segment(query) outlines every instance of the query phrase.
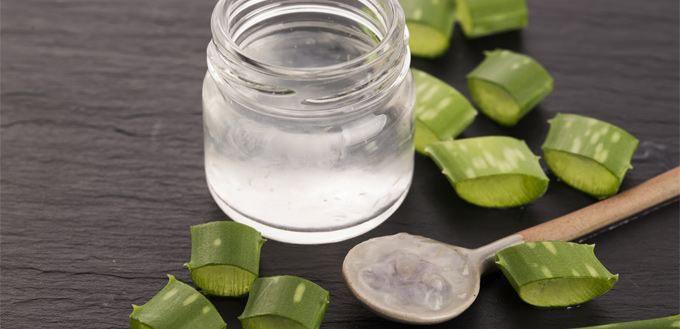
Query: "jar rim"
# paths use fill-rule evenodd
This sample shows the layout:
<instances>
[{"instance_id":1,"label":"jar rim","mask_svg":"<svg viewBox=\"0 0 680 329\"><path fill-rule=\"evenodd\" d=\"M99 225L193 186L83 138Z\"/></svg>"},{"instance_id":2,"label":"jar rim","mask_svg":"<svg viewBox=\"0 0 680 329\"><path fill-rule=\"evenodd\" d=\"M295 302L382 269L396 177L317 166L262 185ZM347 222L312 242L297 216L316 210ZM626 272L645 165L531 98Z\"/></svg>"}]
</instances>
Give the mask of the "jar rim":
<instances>
[{"instance_id":1,"label":"jar rim","mask_svg":"<svg viewBox=\"0 0 680 329\"><path fill-rule=\"evenodd\" d=\"M404 24L399 23L405 21L404 14L397 0L379 0L384 4L385 16L380 19L385 25L385 33L382 39L370 50L356 57L344 62L329 65L310 67L288 67L265 62L248 55L240 45L232 37L228 28L228 24L223 24L229 19L233 8L229 5L250 2L255 5L269 0L219 0L212 14L211 21L213 40L222 56L233 56L249 66L249 68L264 74L271 76L285 77L289 79L316 79L321 77L326 78L343 75L362 69L374 59L381 56L390 56L395 41L408 43L408 33ZM374 4L376 0L358 0L364 4ZM272 3L272 6L277 6L281 3Z\"/></svg>"}]
</instances>

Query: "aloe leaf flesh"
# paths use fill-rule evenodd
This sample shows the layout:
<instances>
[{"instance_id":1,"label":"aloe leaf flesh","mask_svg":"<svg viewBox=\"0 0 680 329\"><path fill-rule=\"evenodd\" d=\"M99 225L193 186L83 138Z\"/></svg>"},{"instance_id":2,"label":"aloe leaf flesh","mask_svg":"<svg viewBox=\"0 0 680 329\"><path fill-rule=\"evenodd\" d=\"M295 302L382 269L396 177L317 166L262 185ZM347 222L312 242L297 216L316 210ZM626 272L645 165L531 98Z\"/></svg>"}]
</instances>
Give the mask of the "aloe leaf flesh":
<instances>
[{"instance_id":1,"label":"aloe leaf flesh","mask_svg":"<svg viewBox=\"0 0 680 329\"><path fill-rule=\"evenodd\" d=\"M248 294L251 285L259 274L260 248L266 240L262 239L260 232L246 225L228 221L218 221L190 227L192 245L190 262L185 265L190 269L192 282L204 293L211 295L233 297L242 296Z\"/></svg>"},{"instance_id":2,"label":"aloe leaf flesh","mask_svg":"<svg viewBox=\"0 0 680 329\"><path fill-rule=\"evenodd\" d=\"M169 282L156 296L142 306L133 305L133 311L130 317L130 329L193 329L197 328L208 329L221 329L226 328L226 324L211 302L203 295L188 285L176 280L174 276L168 274Z\"/></svg>"},{"instance_id":3,"label":"aloe leaf flesh","mask_svg":"<svg viewBox=\"0 0 680 329\"><path fill-rule=\"evenodd\" d=\"M275 276L256 279L252 286L245 309L239 318L244 329L318 329L322 322L329 303L329 292L310 281L294 276Z\"/></svg>"},{"instance_id":4,"label":"aloe leaf flesh","mask_svg":"<svg viewBox=\"0 0 680 329\"><path fill-rule=\"evenodd\" d=\"M478 206L490 208L508 208L528 204L543 195L547 189L549 180L538 163L538 158L533 154L524 141L509 137L501 136L489 136L439 142L430 144L426 147L426 151L440 168L453 186L457 194L463 199Z\"/></svg>"},{"instance_id":5,"label":"aloe leaf flesh","mask_svg":"<svg viewBox=\"0 0 680 329\"><path fill-rule=\"evenodd\" d=\"M453 0L399 0L405 14L406 22L409 32L410 37L409 42L409 47L413 56L428 58L434 58L443 55L449 47L451 37L456 19L456 2Z\"/></svg>"},{"instance_id":6,"label":"aloe leaf flesh","mask_svg":"<svg viewBox=\"0 0 680 329\"><path fill-rule=\"evenodd\" d=\"M542 148L546 163L552 172L565 183L583 192L600 199L616 194L624 178L626 171L631 168L631 161L639 141L625 130L600 120L579 115L558 113L550 122L550 129Z\"/></svg>"},{"instance_id":7,"label":"aloe leaf flesh","mask_svg":"<svg viewBox=\"0 0 680 329\"><path fill-rule=\"evenodd\" d=\"M680 328L680 315L674 315L676 316L636 321L626 322L595 326L578 328L579 329L665 329Z\"/></svg>"},{"instance_id":8,"label":"aloe leaf flesh","mask_svg":"<svg viewBox=\"0 0 680 329\"><path fill-rule=\"evenodd\" d=\"M476 68L467 75L467 82L469 91L474 102L485 115L502 126L513 126L548 95L553 91L553 80L545 68L532 58L525 55L502 49L497 49L485 53L486 57Z\"/></svg>"},{"instance_id":9,"label":"aloe leaf flesh","mask_svg":"<svg viewBox=\"0 0 680 329\"><path fill-rule=\"evenodd\" d=\"M416 123L415 134L415 149L419 152L425 154L425 146L431 143L455 138L473 122L478 112L462 94L446 83L422 71L415 69L411 69L414 78L416 89L415 118Z\"/></svg>"},{"instance_id":10,"label":"aloe leaf flesh","mask_svg":"<svg viewBox=\"0 0 680 329\"><path fill-rule=\"evenodd\" d=\"M563 307L581 304L605 293L618 281L618 275L613 275L599 262L594 253L594 246L568 242L552 241L541 241L539 242L529 242L504 249L496 253L495 261L518 294L523 301L536 307Z\"/></svg>"},{"instance_id":11,"label":"aloe leaf flesh","mask_svg":"<svg viewBox=\"0 0 680 329\"><path fill-rule=\"evenodd\" d=\"M457 16L463 30L464 34L467 38L475 38L523 28L527 26L528 22L528 12L525 0L458 0L457 9Z\"/></svg>"}]
</instances>

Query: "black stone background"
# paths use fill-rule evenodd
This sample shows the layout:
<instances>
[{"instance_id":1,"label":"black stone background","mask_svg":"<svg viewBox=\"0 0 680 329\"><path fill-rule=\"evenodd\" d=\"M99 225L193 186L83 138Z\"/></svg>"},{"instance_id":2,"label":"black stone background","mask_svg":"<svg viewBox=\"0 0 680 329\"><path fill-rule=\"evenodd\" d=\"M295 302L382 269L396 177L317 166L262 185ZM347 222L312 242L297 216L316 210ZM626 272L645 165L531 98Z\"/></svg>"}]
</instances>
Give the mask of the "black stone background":
<instances>
[{"instance_id":1,"label":"black stone background","mask_svg":"<svg viewBox=\"0 0 680 329\"><path fill-rule=\"evenodd\" d=\"M227 219L211 198L204 179L201 110L201 82L206 69L205 49L210 39L209 20L214 0L3 0L1 6L1 221L0 322L3 328L126 328L132 304L144 304L167 283L166 273L189 283L189 271L182 266L190 257L189 225ZM482 60L484 51L500 47L528 54L542 63L555 78L555 91L514 128L502 128L480 115L462 137L506 135L524 139L537 155L548 130L547 121L558 112L577 113L605 120L626 129L642 142L621 190L625 190L679 164L679 129L678 0L584 0L529 0L530 26L525 30L469 41L456 29L448 54L436 60L414 59L413 66L432 73L467 94L464 75ZM552 178L547 194L527 207L505 210L489 210L472 206L459 199L432 161L417 154L413 186L403 205L387 222L371 232L345 242L316 246L292 245L269 241L262 248L261 276L291 274L309 279L329 290L332 298L322 328L409 328L384 320L360 306L346 289L340 271L345 252L358 243L372 237L407 232L473 248L596 202ZM472 307L456 319L430 328L566 328L667 316L679 314L679 209L677 201L611 231L584 240L597 245L596 253L604 265L621 279L607 294L573 309L536 309L522 302L499 271L483 278L480 295ZM238 319L246 299L212 299L230 328L241 328Z\"/></svg>"}]
</instances>

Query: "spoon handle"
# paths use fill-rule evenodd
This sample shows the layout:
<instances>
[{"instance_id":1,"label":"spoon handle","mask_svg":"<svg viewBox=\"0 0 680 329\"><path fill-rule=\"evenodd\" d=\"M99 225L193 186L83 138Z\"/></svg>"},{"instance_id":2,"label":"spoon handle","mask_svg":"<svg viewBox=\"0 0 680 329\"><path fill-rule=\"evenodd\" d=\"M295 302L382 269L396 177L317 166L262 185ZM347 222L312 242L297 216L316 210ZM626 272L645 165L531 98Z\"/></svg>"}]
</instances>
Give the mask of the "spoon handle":
<instances>
[{"instance_id":1,"label":"spoon handle","mask_svg":"<svg viewBox=\"0 0 680 329\"><path fill-rule=\"evenodd\" d=\"M571 241L611 225L618 221L634 215L670 199L680 195L680 167L676 167L641 184L609 198L563 216L516 233L522 236L525 242L536 241Z\"/></svg>"}]
</instances>

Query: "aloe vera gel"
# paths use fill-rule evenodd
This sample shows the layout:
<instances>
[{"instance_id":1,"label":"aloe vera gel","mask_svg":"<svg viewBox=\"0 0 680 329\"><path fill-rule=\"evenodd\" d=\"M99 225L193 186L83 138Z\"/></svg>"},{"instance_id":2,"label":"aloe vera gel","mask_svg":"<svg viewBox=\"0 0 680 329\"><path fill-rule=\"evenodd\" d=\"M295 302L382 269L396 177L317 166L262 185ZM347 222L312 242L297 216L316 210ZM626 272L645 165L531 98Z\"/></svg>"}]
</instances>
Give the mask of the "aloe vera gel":
<instances>
[{"instance_id":1,"label":"aloe vera gel","mask_svg":"<svg viewBox=\"0 0 680 329\"><path fill-rule=\"evenodd\" d=\"M231 219L257 229L266 238L289 243L316 244L337 242L365 233L385 221L402 203L410 186L414 169L413 124L414 87L410 71L410 57L404 13L396 0L308 1L286 0L264 1L219 0L211 19L213 39L207 47L208 69L203 86L203 112L206 179L214 200Z\"/></svg>"},{"instance_id":2,"label":"aloe vera gel","mask_svg":"<svg viewBox=\"0 0 680 329\"><path fill-rule=\"evenodd\" d=\"M427 238L401 233L396 235L379 238L379 243L374 243L370 240L355 247L352 251L354 256L346 258L343 271L346 275L351 275L345 280L357 285L356 289L364 292L373 304L380 308L409 313L418 312L428 317L455 304L465 302L474 292L473 278L476 274L465 256L460 254L457 250Z\"/></svg>"},{"instance_id":3,"label":"aloe vera gel","mask_svg":"<svg viewBox=\"0 0 680 329\"><path fill-rule=\"evenodd\" d=\"M627 170L633 167L630 163L638 144L638 140L629 133L618 127L596 119L573 114L565 114L559 113L554 119L550 120L550 130L542 148L545 160L551 171L565 183L577 189L600 199L615 194L618 190Z\"/></svg>"},{"instance_id":4,"label":"aloe vera gel","mask_svg":"<svg viewBox=\"0 0 680 329\"><path fill-rule=\"evenodd\" d=\"M495 261L519 295L526 303L540 307L562 307L580 304L596 297L608 291L618 280L618 275L613 275L602 265L593 252L594 246L567 242L553 241L541 241L522 244L504 249L496 253Z\"/></svg>"}]
</instances>

